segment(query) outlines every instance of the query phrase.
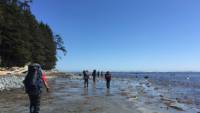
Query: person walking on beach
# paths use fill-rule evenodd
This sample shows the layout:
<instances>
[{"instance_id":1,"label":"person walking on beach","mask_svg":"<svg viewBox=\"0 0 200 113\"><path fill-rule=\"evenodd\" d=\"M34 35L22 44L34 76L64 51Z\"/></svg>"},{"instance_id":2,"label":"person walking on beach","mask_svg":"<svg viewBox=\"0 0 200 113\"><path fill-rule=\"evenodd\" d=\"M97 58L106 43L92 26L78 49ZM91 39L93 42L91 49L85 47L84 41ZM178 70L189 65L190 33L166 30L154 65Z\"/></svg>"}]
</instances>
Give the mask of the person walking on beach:
<instances>
[{"instance_id":1,"label":"person walking on beach","mask_svg":"<svg viewBox=\"0 0 200 113\"><path fill-rule=\"evenodd\" d=\"M89 81L89 76L88 71L85 71L84 69L83 74L84 84L84 88L88 87Z\"/></svg>"},{"instance_id":2,"label":"person walking on beach","mask_svg":"<svg viewBox=\"0 0 200 113\"><path fill-rule=\"evenodd\" d=\"M95 84L96 80L96 70L93 70L92 77L93 75L93 81Z\"/></svg>"},{"instance_id":3,"label":"person walking on beach","mask_svg":"<svg viewBox=\"0 0 200 113\"><path fill-rule=\"evenodd\" d=\"M25 80L23 81L25 88L27 94L28 94L30 102L30 113L39 113L40 107L40 102L42 90L41 91L42 87L42 82L46 88L47 92L49 92L49 88L46 77L45 73L43 72L40 65L35 63L28 66L28 73L25 78Z\"/></svg>"},{"instance_id":4,"label":"person walking on beach","mask_svg":"<svg viewBox=\"0 0 200 113\"><path fill-rule=\"evenodd\" d=\"M105 75L106 85L106 86L109 90L110 86L111 76L111 74L108 70Z\"/></svg>"}]
</instances>

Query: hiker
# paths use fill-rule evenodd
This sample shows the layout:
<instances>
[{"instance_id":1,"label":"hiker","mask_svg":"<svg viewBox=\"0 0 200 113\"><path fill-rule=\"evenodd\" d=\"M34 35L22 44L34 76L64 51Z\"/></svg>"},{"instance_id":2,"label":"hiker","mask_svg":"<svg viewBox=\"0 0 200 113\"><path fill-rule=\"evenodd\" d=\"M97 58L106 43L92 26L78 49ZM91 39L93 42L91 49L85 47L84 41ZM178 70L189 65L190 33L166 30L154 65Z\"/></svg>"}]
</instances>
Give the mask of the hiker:
<instances>
[{"instance_id":1,"label":"hiker","mask_svg":"<svg viewBox=\"0 0 200 113\"><path fill-rule=\"evenodd\" d=\"M106 85L106 86L109 90L110 86L111 76L111 74L108 70L105 75Z\"/></svg>"},{"instance_id":2,"label":"hiker","mask_svg":"<svg viewBox=\"0 0 200 113\"><path fill-rule=\"evenodd\" d=\"M92 77L93 75L93 81L95 84L96 80L96 70L93 70Z\"/></svg>"},{"instance_id":3,"label":"hiker","mask_svg":"<svg viewBox=\"0 0 200 113\"><path fill-rule=\"evenodd\" d=\"M43 72L40 65L35 63L28 66L28 74L26 76L24 81L23 81L25 88L27 94L28 94L30 102L30 113L39 113L40 107L40 102L42 90L41 91L42 87L42 83L44 83L44 85L46 88L47 92L49 92L49 88L46 77L45 73Z\"/></svg>"},{"instance_id":4,"label":"hiker","mask_svg":"<svg viewBox=\"0 0 200 113\"><path fill-rule=\"evenodd\" d=\"M84 85L85 88L88 87L89 81L88 82L89 76L88 71L85 71L84 69L83 73Z\"/></svg>"}]
</instances>

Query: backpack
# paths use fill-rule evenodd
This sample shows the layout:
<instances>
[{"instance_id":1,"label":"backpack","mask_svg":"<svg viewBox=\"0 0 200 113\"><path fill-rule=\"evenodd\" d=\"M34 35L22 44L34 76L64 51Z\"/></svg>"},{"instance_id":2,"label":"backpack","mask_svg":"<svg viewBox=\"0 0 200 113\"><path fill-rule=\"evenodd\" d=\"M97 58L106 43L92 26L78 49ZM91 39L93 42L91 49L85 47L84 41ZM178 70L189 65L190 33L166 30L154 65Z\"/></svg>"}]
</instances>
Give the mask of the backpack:
<instances>
[{"instance_id":1,"label":"backpack","mask_svg":"<svg viewBox=\"0 0 200 113\"><path fill-rule=\"evenodd\" d=\"M111 80L111 75L110 74L106 74L105 76L106 80Z\"/></svg>"},{"instance_id":2,"label":"backpack","mask_svg":"<svg viewBox=\"0 0 200 113\"><path fill-rule=\"evenodd\" d=\"M86 72L84 75L84 79L89 79L89 76Z\"/></svg>"},{"instance_id":3,"label":"backpack","mask_svg":"<svg viewBox=\"0 0 200 113\"><path fill-rule=\"evenodd\" d=\"M32 64L34 65L29 65L28 68L28 74L26 76L24 81L23 82L25 87L26 93L33 95L37 95L41 93L42 83L42 78L41 80L42 76L42 73L41 68L39 64Z\"/></svg>"}]
</instances>

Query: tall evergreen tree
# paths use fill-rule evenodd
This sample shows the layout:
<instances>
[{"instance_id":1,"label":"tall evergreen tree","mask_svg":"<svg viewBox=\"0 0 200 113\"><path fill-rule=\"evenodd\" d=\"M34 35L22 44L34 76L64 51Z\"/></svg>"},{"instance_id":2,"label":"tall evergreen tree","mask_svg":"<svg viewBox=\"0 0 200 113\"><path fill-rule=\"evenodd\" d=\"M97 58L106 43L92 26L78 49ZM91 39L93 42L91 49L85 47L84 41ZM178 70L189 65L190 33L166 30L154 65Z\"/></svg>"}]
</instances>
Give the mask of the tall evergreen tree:
<instances>
[{"instance_id":1,"label":"tall evergreen tree","mask_svg":"<svg viewBox=\"0 0 200 113\"><path fill-rule=\"evenodd\" d=\"M46 24L37 21L35 18L27 8L23 8L21 7L25 4L29 6L29 1L25 0L25 2L24 2L17 0L4 0L0 1L0 50L1 66L6 67L18 66L22 66L29 62L36 62L42 64L45 69L51 69L55 67L57 59L56 56L56 50L60 50L66 53L66 49L65 49L63 41L61 37L54 37L54 35L50 27Z\"/></svg>"}]
</instances>

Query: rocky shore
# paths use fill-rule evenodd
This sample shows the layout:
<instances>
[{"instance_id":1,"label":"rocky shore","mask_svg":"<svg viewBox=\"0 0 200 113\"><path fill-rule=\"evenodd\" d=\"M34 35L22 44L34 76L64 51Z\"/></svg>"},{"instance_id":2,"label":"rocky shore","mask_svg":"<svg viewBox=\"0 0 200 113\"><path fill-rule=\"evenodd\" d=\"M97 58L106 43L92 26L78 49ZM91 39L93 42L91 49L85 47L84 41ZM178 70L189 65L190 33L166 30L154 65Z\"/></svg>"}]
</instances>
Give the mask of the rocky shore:
<instances>
[{"instance_id":1,"label":"rocky shore","mask_svg":"<svg viewBox=\"0 0 200 113\"><path fill-rule=\"evenodd\" d=\"M24 76L9 75L5 75L7 76L0 76L0 91L13 89L14 88L19 88L23 87L23 82L22 81L24 80Z\"/></svg>"},{"instance_id":2,"label":"rocky shore","mask_svg":"<svg viewBox=\"0 0 200 113\"><path fill-rule=\"evenodd\" d=\"M0 75L0 91L15 89L19 88L23 88L24 84L23 86L23 81L26 74L27 73L15 73L11 72L13 73L8 73L5 75ZM79 79L80 77L70 73L59 72L55 71L46 71L46 73L48 80L53 79L58 77L62 77L72 79Z\"/></svg>"}]
</instances>

